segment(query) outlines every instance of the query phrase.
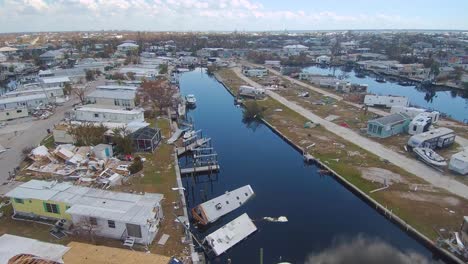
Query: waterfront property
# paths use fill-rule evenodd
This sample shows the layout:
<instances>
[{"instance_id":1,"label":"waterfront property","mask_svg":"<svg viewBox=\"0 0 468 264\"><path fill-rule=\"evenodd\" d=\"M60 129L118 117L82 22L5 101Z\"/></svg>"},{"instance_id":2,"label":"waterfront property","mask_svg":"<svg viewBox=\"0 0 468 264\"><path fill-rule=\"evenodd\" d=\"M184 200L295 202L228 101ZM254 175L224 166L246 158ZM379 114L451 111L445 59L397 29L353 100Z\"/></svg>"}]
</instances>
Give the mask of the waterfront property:
<instances>
[{"instance_id":1,"label":"waterfront property","mask_svg":"<svg viewBox=\"0 0 468 264\"><path fill-rule=\"evenodd\" d=\"M56 220L65 219L72 222L75 228L91 228L96 235L121 240L131 236L135 243L150 244L156 235L159 227L159 222L163 215L160 203L164 195L145 193L144 195L116 192L78 186L65 182L61 183L36 180L31 180L16 187L5 195L11 199L15 217L25 217L29 219L47 219Z\"/></svg>"},{"instance_id":2,"label":"waterfront property","mask_svg":"<svg viewBox=\"0 0 468 264\"><path fill-rule=\"evenodd\" d=\"M364 100L364 104L367 106L380 106L389 107L389 108L393 106L408 106L409 102L407 97L401 96L381 95L377 95L369 94L365 96Z\"/></svg>"},{"instance_id":3,"label":"waterfront property","mask_svg":"<svg viewBox=\"0 0 468 264\"><path fill-rule=\"evenodd\" d=\"M371 120L368 121L367 128L367 134L374 137L385 138L408 131L407 130L411 119L407 115L403 114L392 114L390 115Z\"/></svg>"},{"instance_id":4,"label":"waterfront property","mask_svg":"<svg viewBox=\"0 0 468 264\"><path fill-rule=\"evenodd\" d=\"M414 118L419 115L419 114L424 113L431 118L431 122L435 124L436 123L438 122L440 117L440 113L437 111L429 111L425 109L419 108L402 106L398 105L393 105L395 106L392 106L390 111L392 114L395 113L403 113L410 117L410 118Z\"/></svg>"}]
</instances>

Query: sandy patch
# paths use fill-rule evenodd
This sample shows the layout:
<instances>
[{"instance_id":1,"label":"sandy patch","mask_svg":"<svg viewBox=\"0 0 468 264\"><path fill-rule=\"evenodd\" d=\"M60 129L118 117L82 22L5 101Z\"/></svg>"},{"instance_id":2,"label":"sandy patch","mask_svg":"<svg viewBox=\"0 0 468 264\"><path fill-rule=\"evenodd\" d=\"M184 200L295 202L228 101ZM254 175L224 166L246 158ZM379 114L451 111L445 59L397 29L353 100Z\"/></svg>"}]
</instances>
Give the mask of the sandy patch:
<instances>
[{"instance_id":1,"label":"sandy patch","mask_svg":"<svg viewBox=\"0 0 468 264\"><path fill-rule=\"evenodd\" d=\"M443 196L420 193L414 192L401 192L399 193L400 197L408 199L414 201L425 202L429 202L441 205L442 206L457 206L459 205L461 201L457 198L452 196Z\"/></svg>"},{"instance_id":2,"label":"sandy patch","mask_svg":"<svg viewBox=\"0 0 468 264\"><path fill-rule=\"evenodd\" d=\"M392 185L394 183L405 183L406 181L401 175L385 169L373 167L369 167L371 168L363 168L361 169L362 175L362 177L370 181L374 182L378 182L382 184Z\"/></svg>"}]
</instances>

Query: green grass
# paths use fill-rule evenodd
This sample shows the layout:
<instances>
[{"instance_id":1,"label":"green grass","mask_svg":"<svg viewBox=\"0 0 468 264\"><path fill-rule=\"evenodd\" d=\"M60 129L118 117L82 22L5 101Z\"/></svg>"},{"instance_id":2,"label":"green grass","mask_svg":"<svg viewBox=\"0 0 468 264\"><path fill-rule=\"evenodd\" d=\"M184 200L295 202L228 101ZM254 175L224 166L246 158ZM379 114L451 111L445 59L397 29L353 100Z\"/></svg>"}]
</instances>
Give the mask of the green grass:
<instances>
[{"instance_id":1,"label":"green grass","mask_svg":"<svg viewBox=\"0 0 468 264\"><path fill-rule=\"evenodd\" d=\"M49 135L43 139L40 144L43 145L48 148L53 148L55 147L55 143L53 135Z\"/></svg>"}]
</instances>

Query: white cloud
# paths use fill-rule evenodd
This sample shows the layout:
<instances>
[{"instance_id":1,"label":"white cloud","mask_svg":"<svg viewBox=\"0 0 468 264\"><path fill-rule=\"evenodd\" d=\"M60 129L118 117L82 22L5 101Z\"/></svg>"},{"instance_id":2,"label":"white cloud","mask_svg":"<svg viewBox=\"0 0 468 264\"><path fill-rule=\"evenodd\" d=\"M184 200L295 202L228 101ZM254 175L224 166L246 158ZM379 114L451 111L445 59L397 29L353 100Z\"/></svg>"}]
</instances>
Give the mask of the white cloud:
<instances>
[{"instance_id":1,"label":"white cloud","mask_svg":"<svg viewBox=\"0 0 468 264\"><path fill-rule=\"evenodd\" d=\"M397 15L383 13L369 14L345 14L328 11L318 12L309 12L302 10L270 10L253 0L109 0L5 0L0 2L0 32L27 31L83 30L120 29L145 30L268 30L293 29L314 29L377 28L406 28L410 25L424 26L421 20L416 18L403 18Z\"/></svg>"}]
</instances>

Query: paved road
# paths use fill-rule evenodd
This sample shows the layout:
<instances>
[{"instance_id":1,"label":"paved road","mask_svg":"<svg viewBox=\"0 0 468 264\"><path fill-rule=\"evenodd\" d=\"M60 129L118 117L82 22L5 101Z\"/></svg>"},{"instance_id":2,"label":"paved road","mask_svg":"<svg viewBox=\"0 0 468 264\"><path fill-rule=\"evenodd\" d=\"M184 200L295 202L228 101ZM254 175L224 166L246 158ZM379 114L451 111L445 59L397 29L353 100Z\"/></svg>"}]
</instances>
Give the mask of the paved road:
<instances>
[{"instance_id":1,"label":"paved road","mask_svg":"<svg viewBox=\"0 0 468 264\"><path fill-rule=\"evenodd\" d=\"M444 189L454 194L468 199L468 187L462 183L455 180L444 174L434 170L417 160L411 159L394 151L351 130L326 120L325 120L308 110L272 91L267 90L267 94L289 108L315 123L318 123L331 132L339 136L348 141L353 143L370 152L378 156L423 179L434 186ZM262 86L242 74L239 68L234 68L234 70L238 76L251 85L255 87L260 87Z\"/></svg>"},{"instance_id":2,"label":"paved road","mask_svg":"<svg viewBox=\"0 0 468 264\"><path fill-rule=\"evenodd\" d=\"M8 126L0 129L0 143L8 150L5 152L0 154L0 184L8 181L9 173L10 172L19 165L22 160L22 150L27 147L36 146L47 136L47 129L52 129L54 125L62 120L66 111L72 109L73 105L79 102L78 98L72 97L69 101L56 108L54 115L44 120L34 120L30 118L23 120L19 119L14 122L15 123L14 127L18 128L16 133L10 128ZM101 79L92 83L88 92L94 90L97 85L102 85L105 79Z\"/></svg>"},{"instance_id":3,"label":"paved road","mask_svg":"<svg viewBox=\"0 0 468 264\"><path fill-rule=\"evenodd\" d=\"M291 77L282 75L281 73L273 69L269 68L269 72L270 72L278 76L282 77L291 82L314 91L343 102L349 105L351 105L359 109L363 107L363 105L343 100L343 98L327 91L319 88L300 81ZM390 113L377 108L369 107L368 111L381 116L385 116L390 115ZM464 147L468 147L468 139L458 136L455 138L455 142ZM261 67L261 65L254 64L247 62L242 62L256 67ZM442 126L442 121L441 124Z\"/></svg>"}]
</instances>

